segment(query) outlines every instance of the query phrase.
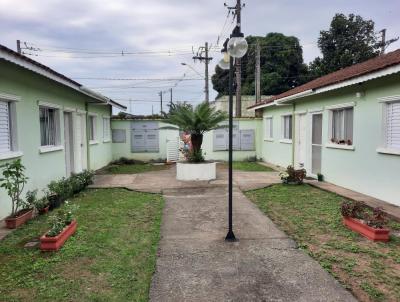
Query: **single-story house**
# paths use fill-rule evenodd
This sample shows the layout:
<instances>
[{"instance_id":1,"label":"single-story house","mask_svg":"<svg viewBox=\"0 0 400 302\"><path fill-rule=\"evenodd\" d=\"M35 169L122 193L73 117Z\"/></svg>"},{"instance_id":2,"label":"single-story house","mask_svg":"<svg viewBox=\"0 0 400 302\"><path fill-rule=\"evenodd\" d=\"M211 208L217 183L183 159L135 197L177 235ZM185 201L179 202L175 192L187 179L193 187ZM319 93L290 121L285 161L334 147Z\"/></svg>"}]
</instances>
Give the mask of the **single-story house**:
<instances>
[{"instance_id":1,"label":"single-story house","mask_svg":"<svg viewBox=\"0 0 400 302\"><path fill-rule=\"evenodd\" d=\"M123 110L127 109L110 99L88 89L71 79L29 58L0 45L0 165L12 160L20 158L26 169L26 173L29 179L25 190L37 189L42 190L52 181L86 169L97 169L109 163L112 159L111 132L110 120L112 113L112 106ZM0 189L0 218L7 216L11 208L11 203L4 189Z\"/></svg>"},{"instance_id":2,"label":"single-story house","mask_svg":"<svg viewBox=\"0 0 400 302\"><path fill-rule=\"evenodd\" d=\"M337 71L319 78L269 99L253 105L249 109L263 111L263 139L261 153L262 160L284 167L291 164L297 167L305 167L308 175L315 177L320 173L326 181L400 206L400 49Z\"/></svg>"}]
</instances>

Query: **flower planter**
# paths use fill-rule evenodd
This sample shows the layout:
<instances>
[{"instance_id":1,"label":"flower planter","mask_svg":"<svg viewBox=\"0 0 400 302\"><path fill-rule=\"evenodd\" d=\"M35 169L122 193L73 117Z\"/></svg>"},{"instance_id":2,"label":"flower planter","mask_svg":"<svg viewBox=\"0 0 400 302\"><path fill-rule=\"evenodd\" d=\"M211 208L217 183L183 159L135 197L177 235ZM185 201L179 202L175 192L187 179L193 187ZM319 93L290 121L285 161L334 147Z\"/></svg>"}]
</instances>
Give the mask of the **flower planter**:
<instances>
[{"instance_id":1,"label":"flower planter","mask_svg":"<svg viewBox=\"0 0 400 302\"><path fill-rule=\"evenodd\" d=\"M177 180L188 181L206 181L216 179L216 163L214 162L188 163L190 162L178 162L176 167L177 171Z\"/></svg>"},{"instance_id":2,"label":"flower planter","mask_svg":"<svg viewBox=\"0 0 400 302\"><path fill-rule=\"evenodd\" d=\"M389 229L384 229L374 228L367 225L361 221L360 220L349 217L343 217L343 221L344 225L348 227L350 229L357 232L363 236L373 241L389 242Z\"/></svg>"},{"instance_id":3,"label":"flower planter","mask_svg":"<svg viewBox=\"0 0 400 302\"><path fill-rule=\"evenodd\" d=\"M38 209L38 213L41 215L48 213L50 206L49 205L44 208L39 210Z\"/></svg>"},{"instance_id":4,"label":"flower planter","mask_svg":"<svg viewBox=\"0 0 400 302\"><path fill-rule=\"evenodd\" d=\"M40 239L40 249L43 251L56 251L60 249L68 238L74 234L77 228L77 224L76 220L73 220L70 224L65 227L61 233L54 237L47 237L46 234L42 235Z\"/></svg>"},{"instance_id":5,"label":"flower planter","mask_svg":"<svg viewBox=\"0 0 400 302\"><path fill-rule=\"evenodd\" d=\"M19 216L15 217L9 217L5 219L6 227L10 229L14 229L25 223L27 221L31 219L33 215L33 209L31 209L21 213Z\"/></svg>"}]
</instances>

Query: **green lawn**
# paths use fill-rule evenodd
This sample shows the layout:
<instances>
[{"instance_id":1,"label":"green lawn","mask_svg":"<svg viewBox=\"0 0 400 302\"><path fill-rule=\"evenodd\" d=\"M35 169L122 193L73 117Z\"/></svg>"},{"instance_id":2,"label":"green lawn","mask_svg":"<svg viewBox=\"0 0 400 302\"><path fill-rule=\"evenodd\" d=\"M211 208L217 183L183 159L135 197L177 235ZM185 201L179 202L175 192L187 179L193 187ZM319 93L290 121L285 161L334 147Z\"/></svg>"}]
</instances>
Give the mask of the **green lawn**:
<instances>
[{"instance_id":1,"label":"green lawn","mask_svg":"<svg viewBox=\"0 0 400 302\"><path fill-rule=\"evenodd\" d=\"M107 166L99 171L97 172L100 174L131 174L142 173L151 171L155 171L164 170L170 167L169 165L155 165L147 163L136 163L134 164L112 164Z\"/></svg>"},{"instance_id":2,"label":"green lawn","mask_svg":"<svg viewBox=\"0 0 400 302\"><path fill-rule=\"evenodd\" d=\"M249 171L268 172L274 171L272 168L262 165L256 162L236 161L234 161L233 164L233 168L234 170ZM223 164L227 167L229 165L226 163Z\"/></svg>"},{"instance_id":3,"label":"green lawn","mask_svg":"<svg viewBox=\"0 0 400 302\"><path fill-rule=\"evenodd\" d=\"M68 240L60 251L53 253L42 253L36 248L24 248L25 243L43 234L48 227L48 215L34 219L12 233L0 242L0 301L147 301L151 278L155 268L156 255L159 237L163 200L161 195L133 192L122 189L86 190L70 202L80 205L77 213L78 229L76 234Z\"/></svg>"},{"instance_id":4,"label":"green lawn","mask_svg":"<svg viewBox=\"0 0 400 302\"><path fill-rule=\"evenodd\" d=\"M342 225L342 218L340 212L341 197L306 185L297 186L283 185L277 185L268 188L246 192L246 195L282 229L298 243L300 247L304 249L321 264L321 266L333 275L361 301L400 301L400 238L392 236L390 243L374 243L349 230ZM400 231L400 224L390 220L389 225L392 230Z\"/></svg>"}]
</instances>

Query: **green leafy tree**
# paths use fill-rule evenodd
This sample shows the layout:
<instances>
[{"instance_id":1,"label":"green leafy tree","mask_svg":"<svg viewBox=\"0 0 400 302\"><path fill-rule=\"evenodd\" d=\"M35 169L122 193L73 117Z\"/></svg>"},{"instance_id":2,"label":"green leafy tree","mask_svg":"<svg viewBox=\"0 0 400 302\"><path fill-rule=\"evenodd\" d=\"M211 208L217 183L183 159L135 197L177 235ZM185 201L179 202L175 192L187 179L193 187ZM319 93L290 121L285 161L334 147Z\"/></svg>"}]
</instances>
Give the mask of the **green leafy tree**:
<instances>
[{"instance_id":1,"label":"green leafy tree","mask_svg":"<svg viewBox=\"0 0 400 302\"><path fill-rule=\"evenodd\" d=\"M298 38L291 36L286 36L280 33L268 33L265 37L255 36L248 36L246 39L249 45L249 51L242 59L242 94L255 95L255 51L257 41L260 45L261 89L261 94L266 95L278 94L297 86L307 81L307 67L303 62L303 53ZM214 74L212 78L213 88L217 91L219 96L229 94L228 87L229 73L227 70L223 70L217 66Z\"/></svg>"},{"instance_id":2,"label":"green leafy tree","mask_svg":"<svg viewBox=\"0 0 400 302\"><path fill-rule=\"evenodd\" d=\"M318 45L322 53L322 58L318 57L309 65L310 72L315 78L364 61L379 55L381 44L377 39L375 34L374 23L372 20L364 20L361 16L352 14L348 16L341 14L336 14L332 19L329 30L324 31L320 31L320 36L318 40Z\"/></svg>"},{"instance_id":3,"label":"green leafy tree","mask_svg":"<svg viewBox=\"0 0 400 302\"><path fill-rule=\"evenodd\" d=\"M177 103L179 104L171 104L170 111L166 116L166 122L178 126L183 131L190 133L192 146L192 156L188 157L194 161L202 161L201 152L201 147L203 140L203 134L216 128L220 122L224 121L227 117L226 113L211 107L206 101L197 105L194 109L192 105Z\"/></svg>"},{"instance_id":4,"label":"green leafy tree","mask_svg":"<svg viewBox=\"0 0 400 302\"><path fill-rule=\"evenodd\" d=\"M29 178L24 175L25 168L22 164L20 159L14 161L1 166L3 170L2 175L4 176L0 180L0 187L4 188L11 199L12 205L11 217L16 216L20 210L26 209L25 208L30 205L24 201L21 197L22 192L26 183Z\"/></svg>"}]
</instances>

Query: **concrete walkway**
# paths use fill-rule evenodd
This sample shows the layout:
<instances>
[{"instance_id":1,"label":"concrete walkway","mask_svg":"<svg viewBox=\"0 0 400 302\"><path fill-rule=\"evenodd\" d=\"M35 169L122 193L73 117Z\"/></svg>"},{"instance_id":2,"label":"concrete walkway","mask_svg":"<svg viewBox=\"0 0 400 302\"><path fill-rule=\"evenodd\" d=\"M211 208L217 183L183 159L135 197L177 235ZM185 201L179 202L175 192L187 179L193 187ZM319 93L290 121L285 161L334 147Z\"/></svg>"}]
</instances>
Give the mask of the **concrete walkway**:
<instances>
[{"instance_id":1,"label":"concrete walkway","mask_svg":"<svg viewBox=\"0 0 400 302\"><path fill-rule=\"evenodd\" d=\"M174 168L168 170L125 176L98 176L94 187L119 186L151 192L162 192L166 202L164 210L157 264L150 291L150 301L261 301L356 301L352 295L348 292L315 261L302 251L296 248L296 244L274 225L274 223L243 195L239 188L245 189L263 187L280 180L276 172L238 172L234 174L235 181L234 196L234 231L239 240L235 243L227 243L223 240L227 231L227 199L226 170L218 169L218 179L212 182L179 182L175 180Z\"/></svg>"}]
</instances>

